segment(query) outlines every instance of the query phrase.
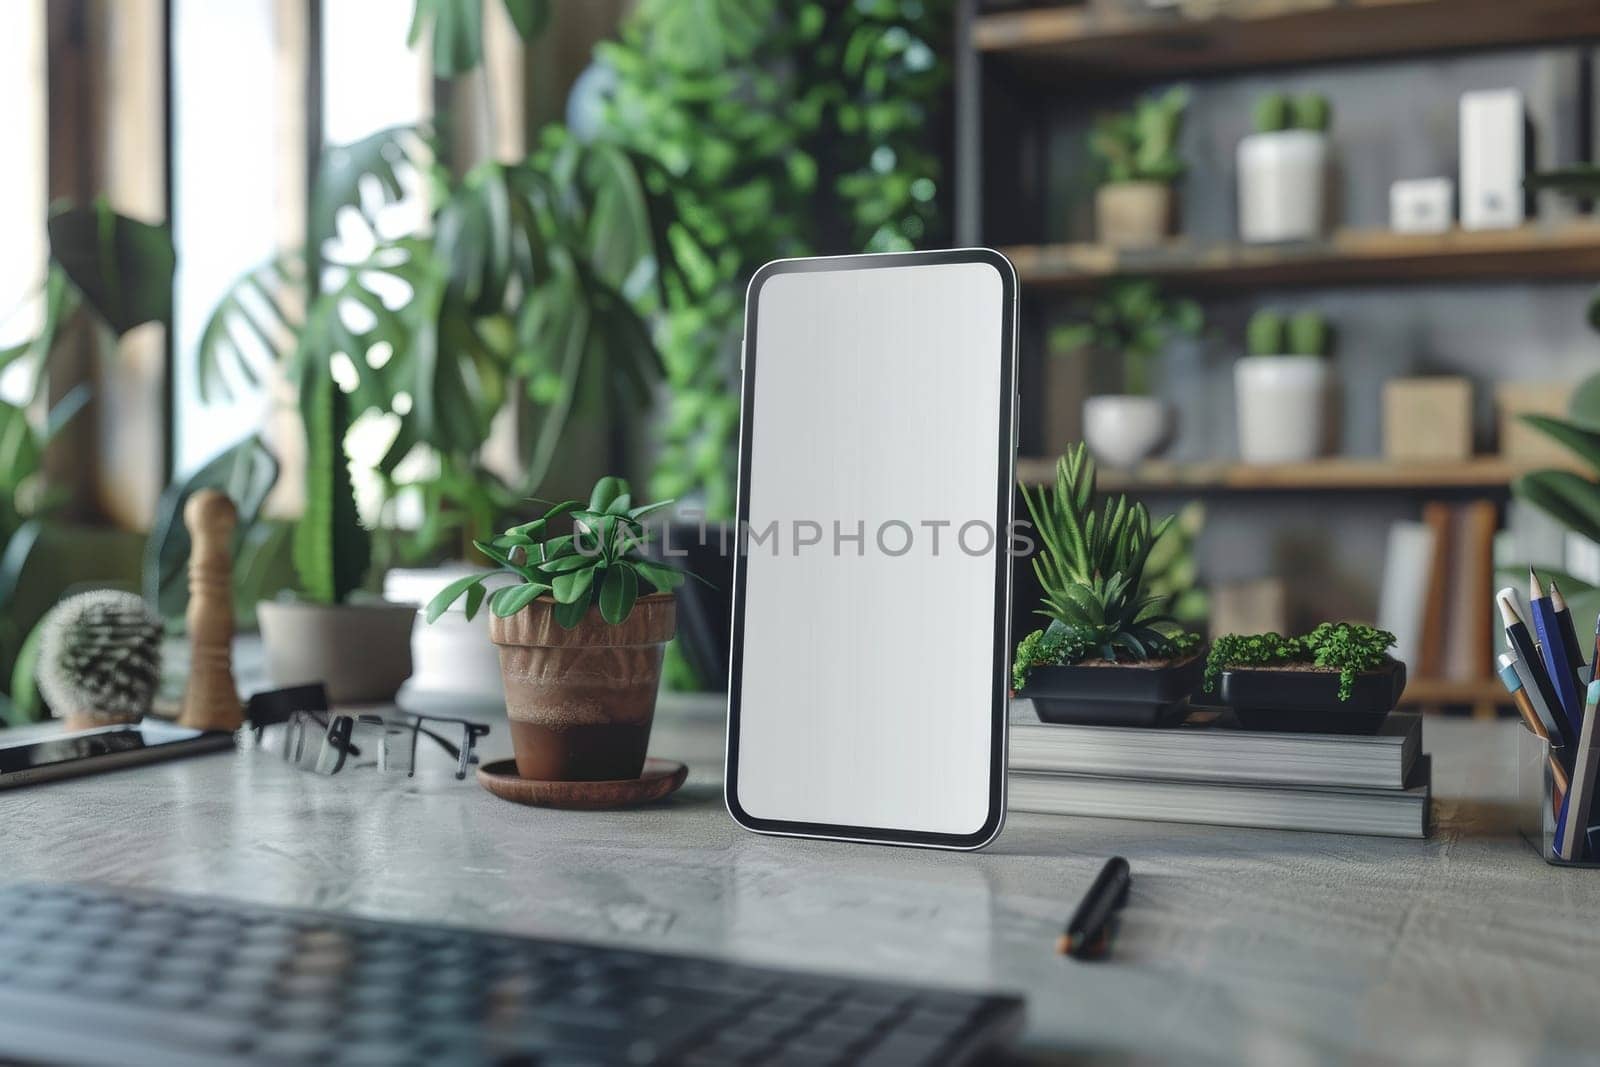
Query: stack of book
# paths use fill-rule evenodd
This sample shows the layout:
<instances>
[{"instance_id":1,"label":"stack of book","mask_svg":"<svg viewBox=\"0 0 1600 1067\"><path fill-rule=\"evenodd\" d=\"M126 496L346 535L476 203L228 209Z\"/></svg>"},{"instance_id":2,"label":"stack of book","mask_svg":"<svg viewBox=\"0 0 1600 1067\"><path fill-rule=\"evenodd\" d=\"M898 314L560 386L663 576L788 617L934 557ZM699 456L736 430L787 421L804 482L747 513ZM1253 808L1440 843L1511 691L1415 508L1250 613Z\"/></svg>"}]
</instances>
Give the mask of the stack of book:
<instances>
[{"instance_id":1,"label":"stack of book","mask_svg":"<svg viewBox=\"0 0 1600 1067\"><path fill-rule=\"evenodd\" d=\"M1431 773L1429 757L1421 753L1421 717L1411 713L1393 712L1375 735L1344 735L1246 731L1213 722L1158 729L1041 724L1025 700L1014 705L1010 739L1009 809L1016 811L1419 838L1427 836Z\"/></svg>"}]
</instances>

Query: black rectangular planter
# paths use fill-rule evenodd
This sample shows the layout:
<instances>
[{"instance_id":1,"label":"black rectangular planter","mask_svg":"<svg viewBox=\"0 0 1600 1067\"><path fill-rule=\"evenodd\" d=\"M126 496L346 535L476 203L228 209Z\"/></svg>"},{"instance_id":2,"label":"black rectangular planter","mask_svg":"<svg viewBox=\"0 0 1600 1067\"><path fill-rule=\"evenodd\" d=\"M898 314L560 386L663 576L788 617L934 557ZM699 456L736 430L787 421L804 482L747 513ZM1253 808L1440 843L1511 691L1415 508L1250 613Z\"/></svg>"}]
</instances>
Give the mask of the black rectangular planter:
<instances>
[{"instance_id":1,"label":"black rectangular planter","mask_svg":"<svg viewBox=\"0 0 1600 1067\"><path fill-rule=\"evenodd\" d=\"M1223 670L1217 687L1221 702L1233 708L1244 729L1330 733L1368 733L1376 731L1399 700L1406 686L1406 668L1403 662L1391 661L1383 667L1356 675L1349 700L1339 700L1339 671L1238 668Z\"/></svg>"},{"instance_id":2,"label":"black rectangular planter","mask_svg":"<svg viewBox=\"0 0 1600 1067\"><path fill-rule=\"evenodd\" d=\"M1200 680L1204 657L1197 655L1174 664L1158 668L1134 666L1082 665L1034 668L1029 672L1027 685L1016 696L1031 700L1042 722L1066 724L1155 727L1180 721L1188 712L1187 698Z\"/></svg>"}]
</instances>

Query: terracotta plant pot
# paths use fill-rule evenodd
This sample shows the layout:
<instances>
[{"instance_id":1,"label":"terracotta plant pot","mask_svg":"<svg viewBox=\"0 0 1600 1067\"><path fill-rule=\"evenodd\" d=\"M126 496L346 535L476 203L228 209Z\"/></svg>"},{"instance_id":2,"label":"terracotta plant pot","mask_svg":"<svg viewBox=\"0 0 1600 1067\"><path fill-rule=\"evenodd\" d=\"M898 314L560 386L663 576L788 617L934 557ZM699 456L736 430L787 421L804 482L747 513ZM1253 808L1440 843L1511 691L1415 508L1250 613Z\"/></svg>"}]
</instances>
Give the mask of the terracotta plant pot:
<instances>
[{"instance_id":1,"label":"terracotta plant pot","mask_svg":"<svg viewBox=\"0 0 1600 1067\"><path fill-rule=\"evenodd\" d=\"M330 701L336 704L392 703L400 687L412 673L411 634L417 611L416 604L383 602L329 605L296 600L262 601L257 610L269 678L276 688L322 681Z\"/></svg>"},{"instance_id":2,"label":"terracotta plant pot","mask_svg":"<svg viewBox=\"0 0 1600 1067\"><path fill-rule=\"evenodd\" d=\"M675 633L675 602L672 594L656 593L639 598L629 616L620 625L607 624L596 607L572 630L563 630L553 618L554 601L543 596L510 618L490 617L490 638L498 647L516 765L520 777L541 781L601 781L637 778L644 766L666 644Z\"/></svg>"},{"instance_id":3,"label":"terracotta plant pot","mask_svg":"<svg viewBox=\"0 0 1600 1067\"><path fill-rule=\"evenodd\" d=\"M1130 181L1105 184L1097 190L1095 204L1096 223L1099 241L1103 244L1126 248L1152 247L1160 244L1171 234L1174 220L1174 193L1170 184L1154 181Z\"/></svg>"}]
</instances>

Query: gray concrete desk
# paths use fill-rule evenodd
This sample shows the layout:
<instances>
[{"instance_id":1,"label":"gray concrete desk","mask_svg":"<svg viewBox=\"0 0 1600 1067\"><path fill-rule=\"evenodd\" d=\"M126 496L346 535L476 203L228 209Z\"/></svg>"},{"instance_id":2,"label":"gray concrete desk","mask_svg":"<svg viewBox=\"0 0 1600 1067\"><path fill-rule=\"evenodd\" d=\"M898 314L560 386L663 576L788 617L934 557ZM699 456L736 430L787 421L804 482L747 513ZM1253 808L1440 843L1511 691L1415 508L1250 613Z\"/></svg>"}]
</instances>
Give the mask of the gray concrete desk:
<instances>
[{"instance_id":1,"label":"gray concrete desk","mask_svg":"<svg viewBox=\"0 0 1600 1067\"><path fill-rule=\"evenodd\" d=\"M1600 1049L1600 872L1553 869L1534 858L1512 830L1513 724L1428 720L1424 740L1433 753L1438 831L1428 842L1017 815L987 852L960 854L759 837L735 828L721 806L721 706L672 699L664 704L652 750L691 763L689 784L667 805L616 814L521 809L454 778L393 780L362 768L326 780L280 764L267 752L224 754L0 793L0 879L81 880L218 894L253 901L466 924L799 967L1022 991L1030 998L1025 1047L1109 1059L1144 1058L1292 1064L1358 1059L1492 1064L1574 1061ZM1100 863L1115 852L1133 862L1135 887L1112 961L1085 965L1058 958L1052 948L1061 924ZM509 753L503 725L487 739L489 757Z\"/></svg>"}]
</instances>

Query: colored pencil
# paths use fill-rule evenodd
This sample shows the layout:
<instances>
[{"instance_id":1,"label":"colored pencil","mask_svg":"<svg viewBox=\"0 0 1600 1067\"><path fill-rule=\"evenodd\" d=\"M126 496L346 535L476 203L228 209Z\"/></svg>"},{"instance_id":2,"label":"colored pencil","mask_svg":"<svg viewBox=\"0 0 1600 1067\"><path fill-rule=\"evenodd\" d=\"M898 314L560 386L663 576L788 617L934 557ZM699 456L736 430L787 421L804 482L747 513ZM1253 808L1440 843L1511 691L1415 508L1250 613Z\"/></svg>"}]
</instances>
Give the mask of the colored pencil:
<instances>
[{"instance_id":1,"label":"colored pencil","mask_svg":"<svg viewBox=\"0 0 1600 1067\"><path fill-rule=\"evenodd\" d=\"M1578 694L1584 692L1590 679L1586 674L1586 664L1576 631L1572 612L1556 582L1553 578L1548 585L1549 600L1554 613L1562 643L1565 649L1569 665L1574 675Z\"/></svg>"},{"instance_id":2,"label":"colored pencil","mask_svg":"<svg viewBox=\"0 0 1600 1067\"><path fill-rule=\"evenodd\" d=\"M1535 572L1530 567L1530 606L1541 655L1548 677L1571 728L1567 736L1577 737L1582 730L1584 711L1581 692L1577 687L1577 676L1569 662L1566 647L1548 595L1541 589Z\"/></svg>"},{"instance_id":3,"label":"colored pencil","mask_svg":"<svg viewBox=\"0 0 1600 1067\"><path fill-rule=\"evenodd\" d=\"M1517 609L1515 591L1509 587L1499 591L1496 598L1501 615L1508 645L1518 655L1518 672L1533 698L1536 708L1542 703L1552 714L1551 722L1558 723L1558 729L1550 731L1552 741L1559 734L1563 748L1578 736L1575 732L1571 732L1564 708L1548 676L1541 657L1526 624Z\"/></svg>"},{"instance_id":4,"label":"colored pencil","mask_svg":"<svg viewBox=\"0 0 1600 1067\"><path fill-rule=\"evenodd\" d=\"M1584 727L1579 744L1574 772L1556 827L1556 848L1559 858L1567 860L1582 860L1586 849L1592 802L1596 787L1596 778L1600 771L1600 745L1596 744L1595 732L1596 706L1600 701L1600 681L1591 682L1586 694L1587 705L1584 717Z\"/></svg>"},{"instance_id":5,"label":"colored pencil","mask_svg":"<svg viewBox=\"0 0 1600 1067\"><path fill-rule=\"evenodd\" d=\"M1500 655L1500 677L1529 731L1549 745L1550 737L1547 729L1534 707L1528 691L1515 671L1516 659L1512 652ZM1570 784L1569 776L1560 756L1561 750L1550 746L1546 755L1552 780L1552 806L1554 814L1559 818L1561 803Z\"/></svg>"}]
</instances>

